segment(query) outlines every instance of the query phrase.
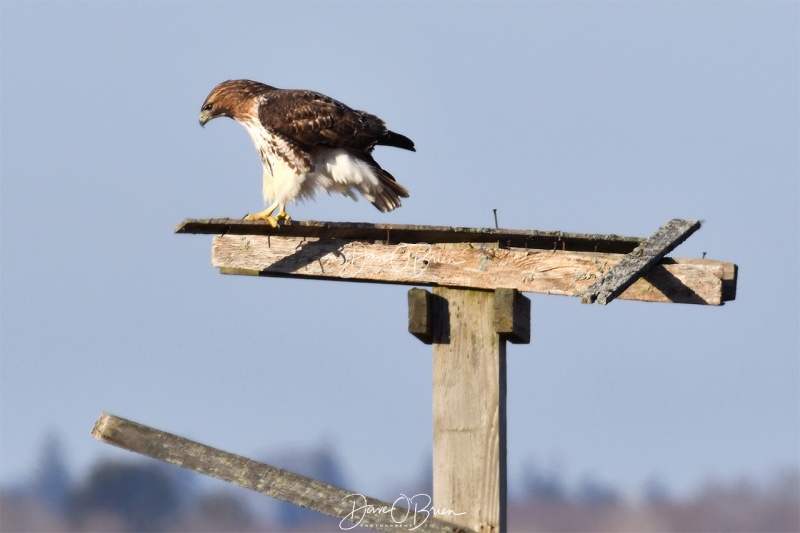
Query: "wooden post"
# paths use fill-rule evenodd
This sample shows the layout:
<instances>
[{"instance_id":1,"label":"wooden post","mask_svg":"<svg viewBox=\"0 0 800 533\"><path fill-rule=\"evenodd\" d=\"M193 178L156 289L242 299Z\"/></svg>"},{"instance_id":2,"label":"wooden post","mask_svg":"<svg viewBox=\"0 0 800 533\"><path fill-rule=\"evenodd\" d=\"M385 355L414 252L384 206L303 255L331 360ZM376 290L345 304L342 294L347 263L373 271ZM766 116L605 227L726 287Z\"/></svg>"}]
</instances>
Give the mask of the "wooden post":
<instances>
[{"instance_id":1,"label":"wooden post","mask_svg":"<svg viewBox=\"0 0 800 533\"><path fill-rule=\"evenodd\" d=\"M506 341L529 343L530 301L516 291L504 289L493 291L464 290L436 287L429 298L422 297L420 289L412 289L409 294L409 330L419 338L433 345L433 504L435 509L454 513L448 518L451 522L476 531L499 532L506 530ZM431 332L429 339L419 333L426 330ZM420 328L421 323L429 326Z\"/></svg>"}]
</instances>

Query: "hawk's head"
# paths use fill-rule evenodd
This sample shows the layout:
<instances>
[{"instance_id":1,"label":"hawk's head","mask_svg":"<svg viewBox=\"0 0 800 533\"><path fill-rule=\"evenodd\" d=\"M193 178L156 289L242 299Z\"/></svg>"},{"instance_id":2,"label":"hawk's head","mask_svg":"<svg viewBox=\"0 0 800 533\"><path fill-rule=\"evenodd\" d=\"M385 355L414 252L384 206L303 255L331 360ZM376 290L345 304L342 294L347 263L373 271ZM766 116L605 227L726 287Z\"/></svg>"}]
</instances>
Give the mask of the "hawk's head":
<instances>
[{"instance_id":1,"label":"hawk's head","mask_svg":"<svg viewBox=\"0 0 800 533\"><path fill-rule=\"evenodd\" d=\"M248 80L228 80L215 87L207 97L202 106L199 120L201 127L214 118L225 116L240 120L253 111L253 106L259 96L274 88L261 83Z\"/></svg>"}]
</instances>

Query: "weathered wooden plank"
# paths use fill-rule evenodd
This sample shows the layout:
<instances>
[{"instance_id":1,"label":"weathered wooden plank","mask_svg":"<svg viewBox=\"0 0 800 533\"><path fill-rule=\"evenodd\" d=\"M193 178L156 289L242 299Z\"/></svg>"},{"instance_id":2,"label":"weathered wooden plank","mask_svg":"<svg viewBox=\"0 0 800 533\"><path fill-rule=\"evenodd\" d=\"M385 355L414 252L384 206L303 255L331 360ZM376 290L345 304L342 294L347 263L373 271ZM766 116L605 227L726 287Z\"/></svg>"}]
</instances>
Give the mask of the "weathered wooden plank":
<instances>
[{"instance_id":1,"label":"weathered wooden plank","mask_svg":"<svg viewBox=\"0 0 800 533\"><path fill-rule=\"evenodd\" d=\"M418 502L421 506L416 512L323 483L319 481L214 448L165 432L102 412L91 433L98 440L219 479L340 519L340 527L350 529L356 524L380 531L393 532L400 530L407 531L452 532L466 530L462 527L434 518L432 506L422 510L422 501Z\"/></svg>"},{"instance_id":2,"label":"weathered wooden plank","mask_svg":"<svg viewBox=\"0 0 800 533\"><path fill-rule=\"evenodd\" d=\"M571 296L581 296L591 284L623 259L623 255L588 252L550 251L517 248L501 249L489 244L400 244L392 245L335 239L312 239L251 235L222 235L214 237L212 245L212 264L224 273L282 277L300 277L320 279L376 282L493 290L498 287L514 288L519 291ZM619 298L644 301L721 305L724 297L735 293L735 265L711 260L666 258L622 293ZM727 290L723 292L723 279L727 284Z\"/></svg>"},{"instance_id":3,"label":"weathered wooden plank","mask_svg":"<svg viewBox=\"0 0 800 533\"><path fill-rule=\"evenodd\" d=\"M383 224L315 221L293 221L291 225L285 225L273 228L266 222L223 218L219 219L186 219L175 229L175 233L187 233L221 235L264 235L326 239L341 239L355 241L393 243L494 243L502 247L571 251L589 251L605 253L628 253L642 242L642 238L613 235L575 233L559 231L517 230L490 228L475 228L417 225Z\"/></svg>"},{"instance_id":4,"label":"weathered wooden plank","mask_svg":"<svg viewBox=\"0 0 800 533\"><path fill-rule=\"evenodd\" d=\"M582 296L582 303L592 303L596 301L601 304L605 305L621 294L624 290L630 286L643 274L676 247L683 242L693 233L700 228L701 224L698 220L687 220L673 219L654 233L651 237L644 241L593 284L587 290Z\"/></svg>"},{"instance_id":5,"label":"weathered wooden plank","mask_svg":"<svg viewBox=\"0 0 800 533\"><path fill-rule=\"evenodd\" d=\"M436 286L434 304L433 382L433 498L435 507L462 513L447 519L466 528L488 533L506 531L506 342L496 333L494 319L495 293L491 291L458 290Z\"/></svg>"}]
</instances>

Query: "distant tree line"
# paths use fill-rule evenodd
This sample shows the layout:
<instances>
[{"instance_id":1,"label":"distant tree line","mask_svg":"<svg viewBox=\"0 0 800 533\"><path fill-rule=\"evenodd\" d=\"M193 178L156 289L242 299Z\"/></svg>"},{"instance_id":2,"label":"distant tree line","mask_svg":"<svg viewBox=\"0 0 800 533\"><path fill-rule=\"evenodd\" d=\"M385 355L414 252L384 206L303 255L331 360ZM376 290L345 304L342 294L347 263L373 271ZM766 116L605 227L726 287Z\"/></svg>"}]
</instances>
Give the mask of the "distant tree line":
<instances>
[{"instance_id":1,"label":"distant tree line","mask_svg":"<svg viewBox=\"0 0 800 533\"><path fill-rule=\"evenodd\" d=\"M72 481L58 440L50 436L46 442L36 471L25 486L0 489L0 531L118 531L122 532L223 531L338 531L338 521L283 502L277 503L261 495L226 485L224 489L211 492L197 489L197 474L144 458L132 460L103 460L95 464L82 480ZM630 503L611 485L591 477L585 477L573 487L568 487L557 470L528 466L521 474L521 490L508 505L509 530L540 531L735 531L800 532L800 473L797 468L787 468L766 484L744 479L729 483L709 482L690 498L674 499L657 479L647 481L640 501ZM285 455L280 466L343 487L347 485L336 457L328 445L319 449ZM419 480L410 484L419 492L430 491L430 468L426 468Z\"/></svg>"}]
</instances>

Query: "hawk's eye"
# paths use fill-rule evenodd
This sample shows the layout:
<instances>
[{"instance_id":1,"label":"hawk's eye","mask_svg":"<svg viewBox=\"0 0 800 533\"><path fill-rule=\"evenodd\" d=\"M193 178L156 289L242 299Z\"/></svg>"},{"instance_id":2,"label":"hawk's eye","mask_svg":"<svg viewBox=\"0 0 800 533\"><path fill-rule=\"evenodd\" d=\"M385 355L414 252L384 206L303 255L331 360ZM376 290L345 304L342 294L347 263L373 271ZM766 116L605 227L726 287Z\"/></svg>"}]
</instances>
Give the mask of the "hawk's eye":
<instances>
[{"instance_id":1,"label":"hawk's eye","mask_svg":"<svg viewBox=\"0 0 800 533\"><path fill-rule=\"evenodd\" d=\"M212 105L210 102L203 107L204 112L205 111L210 111L212 109Z\"/></svg>"}]
</instances>

